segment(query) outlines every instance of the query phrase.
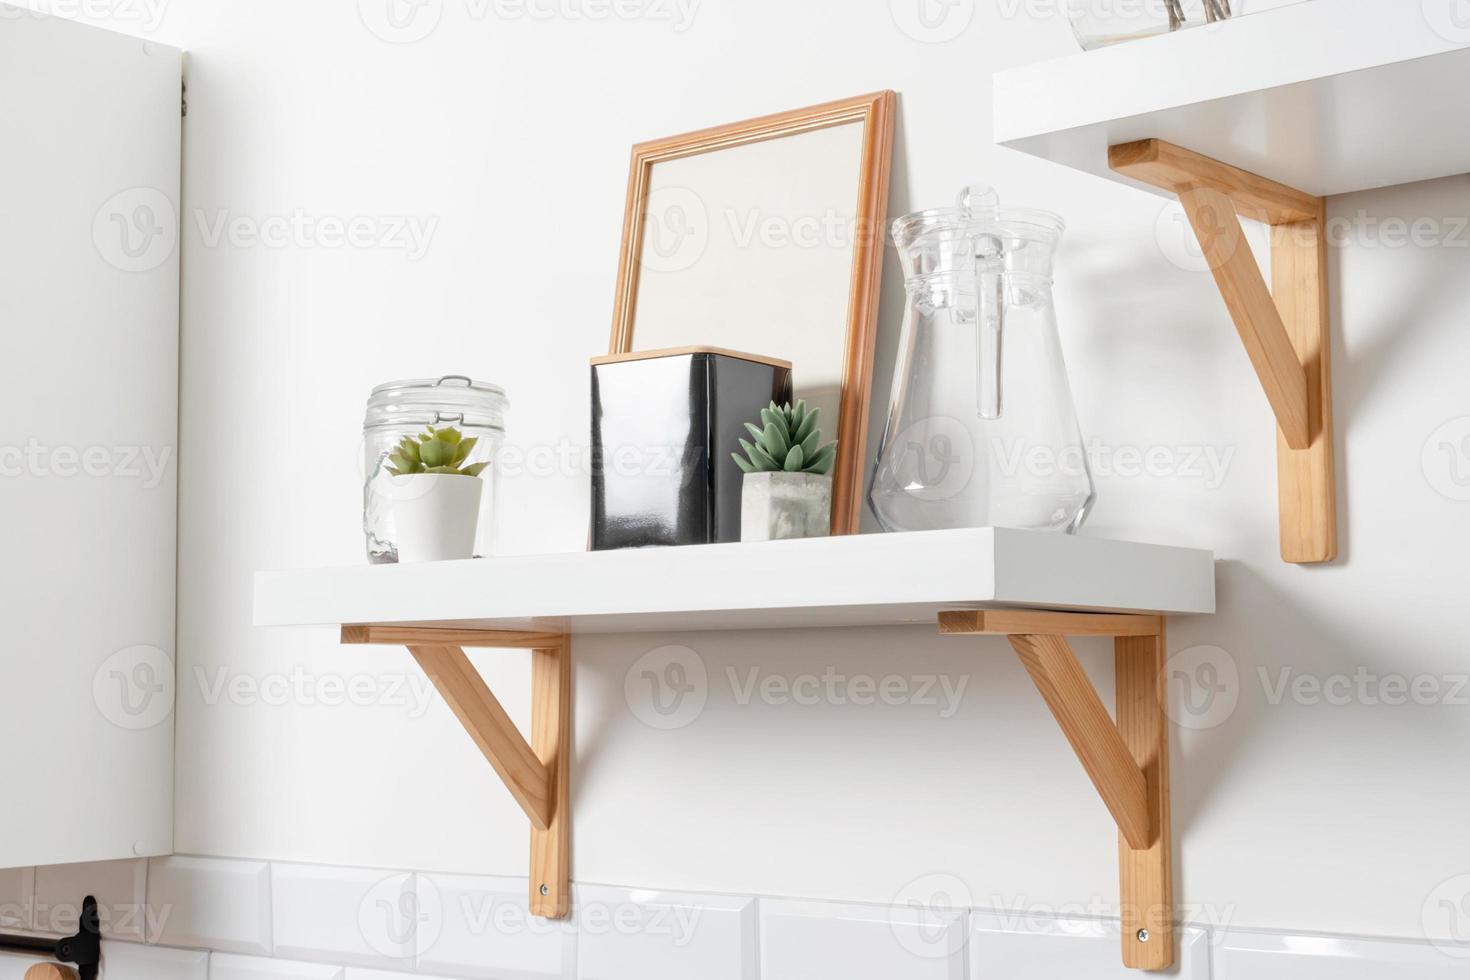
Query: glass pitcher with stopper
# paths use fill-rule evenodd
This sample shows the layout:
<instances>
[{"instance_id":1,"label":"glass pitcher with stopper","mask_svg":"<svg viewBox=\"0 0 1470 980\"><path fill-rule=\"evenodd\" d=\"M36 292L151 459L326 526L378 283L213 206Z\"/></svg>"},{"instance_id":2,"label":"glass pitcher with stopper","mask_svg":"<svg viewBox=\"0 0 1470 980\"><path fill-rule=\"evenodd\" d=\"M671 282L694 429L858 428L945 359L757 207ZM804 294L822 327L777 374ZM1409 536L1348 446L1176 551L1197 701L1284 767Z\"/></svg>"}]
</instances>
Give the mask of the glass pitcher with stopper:
<instances>
[{"instance_id":1,"label":"glass pitcher with stopper","mask_svg":"<svg viewBox=\"0 0 1470 980\"><path fill-rule=\"evenodd\" d=\"M994 526L1076 532L1096 499L1060 345L1052 296L1052 261L1064 224L1057 215L1042 211L1002 208L990 187L975 185L962 190L955 207L917 212L896 220L892 231L905 273L907 301L889 415L869 492L869 503L885 531L907 531Z\"/></svg>"}]
</instances>

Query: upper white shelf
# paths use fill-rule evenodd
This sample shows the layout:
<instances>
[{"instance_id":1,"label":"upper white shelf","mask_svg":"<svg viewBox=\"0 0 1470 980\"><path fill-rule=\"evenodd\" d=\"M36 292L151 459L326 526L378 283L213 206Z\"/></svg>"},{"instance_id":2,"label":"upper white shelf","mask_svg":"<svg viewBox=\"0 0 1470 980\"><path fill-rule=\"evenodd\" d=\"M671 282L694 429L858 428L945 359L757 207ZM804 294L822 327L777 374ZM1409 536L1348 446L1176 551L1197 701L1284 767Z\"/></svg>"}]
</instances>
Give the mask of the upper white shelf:
<instances>
[{"instance_id":1,"label":"upper white shelf","mask_svg":"<svg viewBox=\"0 0 1470 980\"><path fill-rule=\"evenodd\" d=\"M1319 197L1470 172L1470 28L1457 8L1464 0L1313 0L1298 5L998 73L994 79L996 143L1156 193L1162 192L1109 171L1108 146L1148 138L1163 140Z\"/></svg>"},{"instance_id":2,"label":"upper white shelf","mask_svg":"<svg viewBox=\"0 0 1470 980\"><path fill-rule=\"evenodd\" d=\"M878 534L774 542L503 557L482 560L257 573L255 591L256 625L407 624L499 630L555 629L575 633L770 628L934 623L940 610L1001 606L1113 612L1212 613L1215 607L1213 555L1206 551L1037 532L989 528L904 534Z\"/></svg>"}]
</instances>

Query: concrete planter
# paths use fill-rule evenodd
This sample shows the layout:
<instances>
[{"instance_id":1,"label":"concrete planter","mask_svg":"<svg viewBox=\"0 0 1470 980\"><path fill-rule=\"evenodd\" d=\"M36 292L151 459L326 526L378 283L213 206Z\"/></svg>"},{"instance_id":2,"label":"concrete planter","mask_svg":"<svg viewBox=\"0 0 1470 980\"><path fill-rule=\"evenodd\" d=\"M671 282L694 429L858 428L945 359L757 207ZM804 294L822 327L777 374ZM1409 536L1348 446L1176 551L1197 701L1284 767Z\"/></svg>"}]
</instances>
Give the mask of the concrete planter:
<instances>
[{"instance_id":1,"label":"concrete planter","mask_svg":"<svg viewBox=\"0 0 1470 980\"><path fill-rule=\"evenodd\" d=\"M832 485L831 476L802 473L776 472L761 472L744 474L741 504L741 540L745 542L828 536L830 532Z\"/></svg>"}]
</instances>

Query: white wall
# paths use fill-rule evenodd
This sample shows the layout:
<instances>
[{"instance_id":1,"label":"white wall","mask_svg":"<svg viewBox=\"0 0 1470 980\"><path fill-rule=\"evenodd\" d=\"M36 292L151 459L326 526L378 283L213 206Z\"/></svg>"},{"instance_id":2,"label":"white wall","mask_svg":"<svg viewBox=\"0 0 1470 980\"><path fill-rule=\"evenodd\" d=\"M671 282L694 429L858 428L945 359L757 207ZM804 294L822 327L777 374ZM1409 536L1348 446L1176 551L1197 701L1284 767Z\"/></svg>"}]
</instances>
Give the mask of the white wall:
<instances>
[{"instance_id":1,"label":"white wall","mask_svg":"<svg viewBox=\"0 0 1470 980\"><path fill-rule=\"evenodd\" d=\"M1344 559L1329 568L1286 567L1277 558L1272 418L1208 275L1170 261L1185 243L1159 200L991 146L989 73L1074 50L1067 26L1043 5L976 3L972 23L951 43L921 44L898 29L886 5L822 0L703 0L683 33L666 22L473 18L472 0L444 0L441 26L418 44L390 45L371 34L350 3L171 1L155 37L190 49L184 265L177 849L186 853L517 875L526 869L525 821L440 703L419 719L391 703L357 708L206 701L195 673L413 676L406 652L340 649L328 632L254 630L249 624L253 570L361 561L357 440L366 391L381 380L461 371L508 386L514 442L526 448L586 442L586 358L606 349L629 145L638 140L891 86L902 98L891 214L942 204L978 174L1010 201L1059 210L1071 226L1058 267L1062 328L1086 433L1110 447L1201 446L1232 455L1225 479L1107 475L1089 533L1210 547L1220 556L1220 615L1171 623L1170 650L1219 646L1239 668L1238 706L1214 728L1176 731L1174 805L1181 902L1215 923L1419 937L1429 893L1470 866L1463 816L1470 799L1470 714L1460 705L1270 703L1256 670L1449 678L1466 672L1463 604L1470 503L1455 500L1450 455L1420 455L1442 423L1469 415L1470 236L1440 247L1390 247L1362 233L1331 255ZM942 639L925 629L612 638L578 645L574 876L580 881L887 902L916 876L943 871L964 879L979 905L1062 907L1116 902L1115 829L1039 699L1003 642ZM953 718L926 706L737 704L725 668L781 674L940 674L969 684ZM210 244L195 216L263 219L300 210L313 217L409 215L437 222L427 253L414 262L401 250ZM682 731L658 732L640 723L624 702L623 673L644 651L684 641L703 656L715 681L706 712ZM578 550L585 543L586 478L565 473L509 481L500 520L505 551ZM1470 177L1333 200L1332 215L1443 219L1470 214ZM873 424L881 425L902 292L889 252ZM477 655L522 720L529 672L521 655ZM1084 649L1106 698L1106 649ZM137 30L118 8L112 26Z\"/></svg>"}]
</instances>

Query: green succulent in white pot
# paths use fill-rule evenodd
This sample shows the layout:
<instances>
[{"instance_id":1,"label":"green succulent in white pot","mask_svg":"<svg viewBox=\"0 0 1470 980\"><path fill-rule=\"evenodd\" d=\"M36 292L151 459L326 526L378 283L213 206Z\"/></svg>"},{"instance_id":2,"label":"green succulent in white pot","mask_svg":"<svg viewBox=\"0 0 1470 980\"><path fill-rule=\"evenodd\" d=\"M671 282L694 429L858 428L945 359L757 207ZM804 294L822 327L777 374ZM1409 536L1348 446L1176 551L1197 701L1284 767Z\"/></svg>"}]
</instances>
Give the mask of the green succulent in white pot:
<instances>
[{"instance_id":1,"label":"green succulent in white pot","mask_svg":"<svg viewBox=\"0 0 1470 980\"><path fill-rule=\"evenodd\" d=\"M467 463L477 441L452 427L437 429L430 427L421 435L404 437L390 453L383 465L392 478L390 493L399 562L405 563L472 558L484 484L480 476L489 462Z\"/></svg>"},{"instance_id":2,"label":"green succulent in white pot","mask_svg":"<svg viewBox=\"0 0 1470 980\"><path fill-rule=\"evenodd\" d=\"M760 425L748 422L745 426L755 441L738 440L746 455L731 454L744 473L741 503L741 541L754 541L827 536L830 532L832 485L830 474L837 453L837 443L821 444L820 409L809 409L804 400L780 406L773 402L760 412Z\"/></svg>"}]
</instances>

